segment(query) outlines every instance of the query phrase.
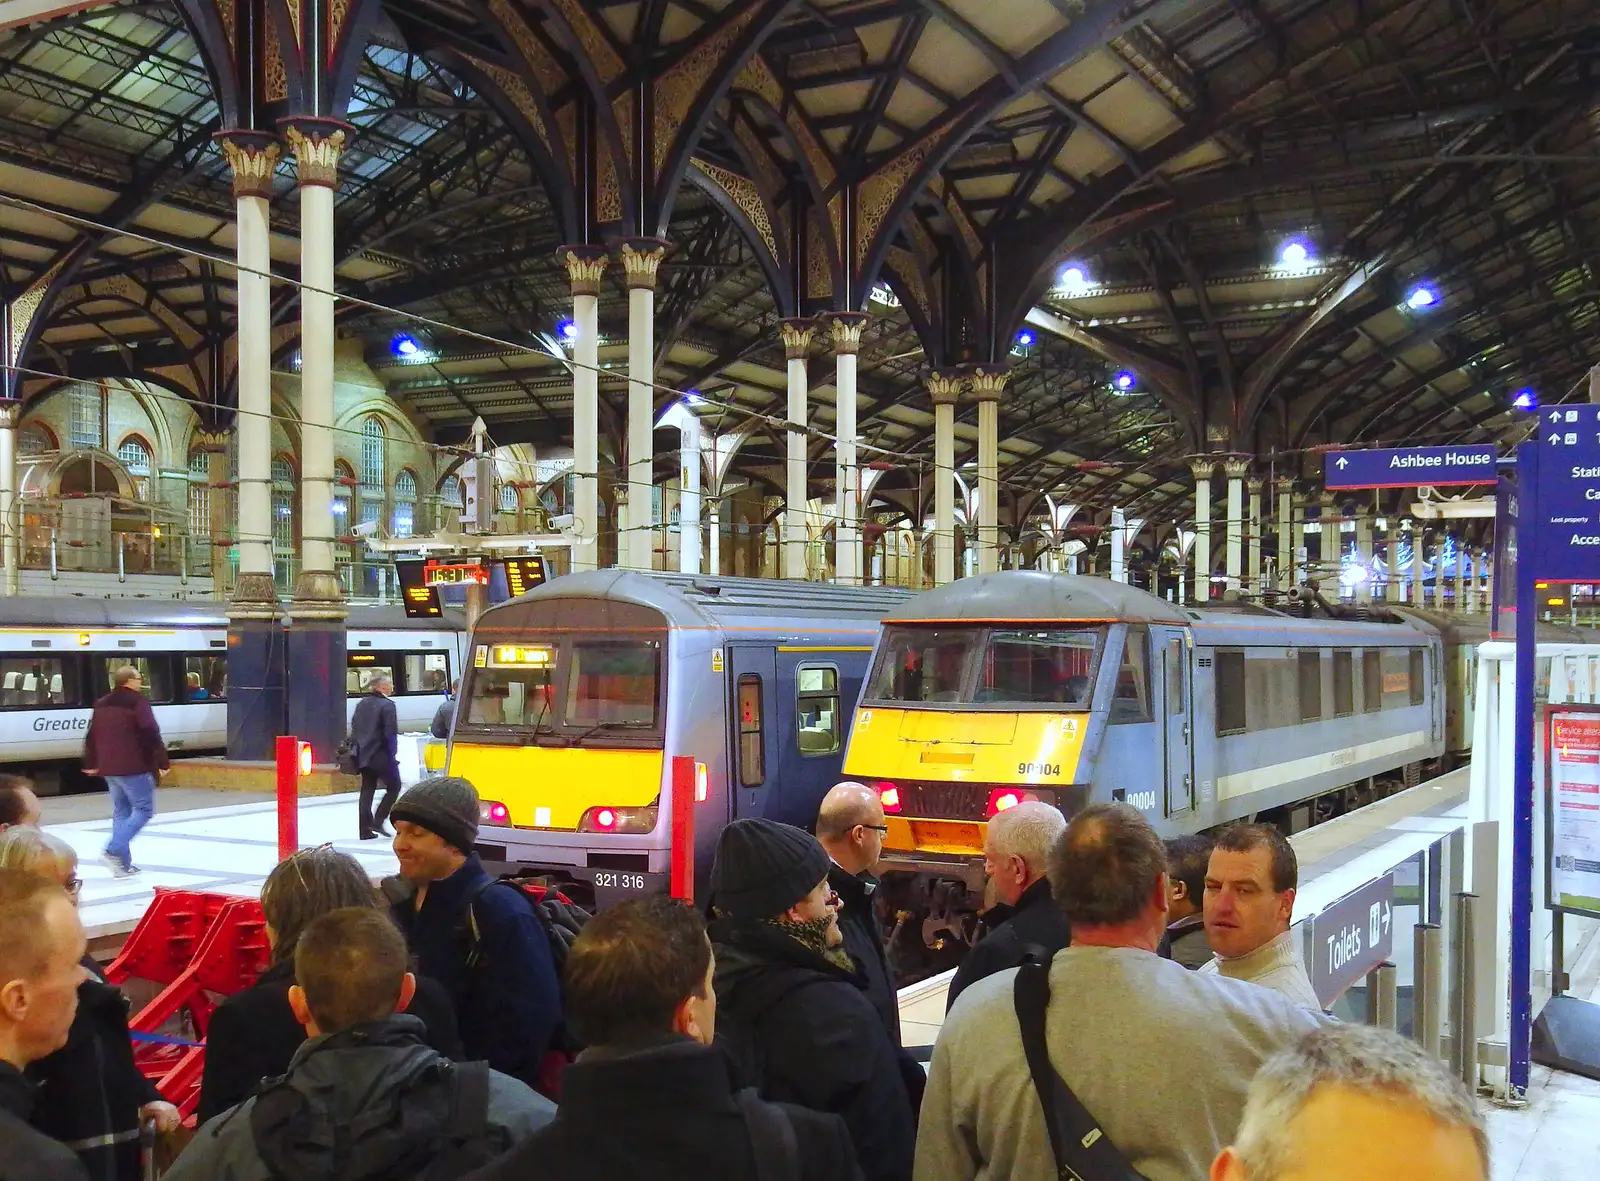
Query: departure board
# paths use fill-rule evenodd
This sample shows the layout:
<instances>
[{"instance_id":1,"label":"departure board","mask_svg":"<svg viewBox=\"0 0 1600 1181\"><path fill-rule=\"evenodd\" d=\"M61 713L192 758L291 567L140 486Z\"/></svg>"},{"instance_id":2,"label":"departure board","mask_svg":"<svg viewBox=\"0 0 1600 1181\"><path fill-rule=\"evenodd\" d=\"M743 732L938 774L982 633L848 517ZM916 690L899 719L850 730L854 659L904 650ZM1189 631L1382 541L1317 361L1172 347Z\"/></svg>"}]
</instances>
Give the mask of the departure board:
<instances>
[{"instance_id":1,"label":"departure board","mask_svg":"<svg viewBox=\"0 0 1600 1181\"><path fill-rule=\"evenodd\" d=\"M409 618L437 618L443 614L437 590L426 582L424 571L425 562L421 560L396 560L394 564L405 614Z\"/></svg>"},{"instance_id":2,"label":"departure board","mask_svg":"<svg viewBox=\"0 0 1600 1181\"><path fill-rule=\"evenodd\" d=\"M543 556L509 556L504 559L504 565L509 595L514 598L544 583L547 575Z\"/></svg>"},{"instance_id":3,"label":"departure board","mask_svg":"<svg viewBox=\"0 0 1600 1181\"><path fill-rule=\"evenodd\" d=\"M423 575L425 584L430 587L447 586L464 586L470 584L488 585L490 574L486 559L475 556L453 558L445 560L429 559L423 565Z\"/></svg>"}]
</instances>

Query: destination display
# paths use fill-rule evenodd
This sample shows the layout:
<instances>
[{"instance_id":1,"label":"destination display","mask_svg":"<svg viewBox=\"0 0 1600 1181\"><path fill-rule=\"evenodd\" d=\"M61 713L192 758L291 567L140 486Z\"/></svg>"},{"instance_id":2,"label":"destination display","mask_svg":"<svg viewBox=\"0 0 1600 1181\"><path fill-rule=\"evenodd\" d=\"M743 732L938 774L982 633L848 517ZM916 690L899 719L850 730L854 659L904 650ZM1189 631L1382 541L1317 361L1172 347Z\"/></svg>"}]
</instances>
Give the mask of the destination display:
<instances>
[{"instance_id":1,"label":"destination display","mask_svg":"<svg viewBox=\"0 0 1600 1181\"><path fill-rule=\"evenodd\" d=\"M1547 906L1592 917L1600 917L1600 709L1569 706L1545 706L1547 733Z\"/></svg>"},{"instance_id":2,"label":"destination display","mask_svg":"<svg viewBox=\"0 0 1600 1181\"><path fill-rule=\"evenodd\" d=\"M1324 460L1324 485L1331 489L1348 489L1462 485L1492 482L1496 478L1497 450L1494 445L1474 445L1459 446L1352 450L1327 453Z\"/></svg>"},{"instance_id":3,"label":"destination display","mask_svg":"<svg viewBox=\"0 0 1600 1181\"><path fill-rule=\"evenodd\" d=\"M421 559L395 560L396 579L400 589L403 609L407 618L436 618L442 616L442 609L437 590L426 582L424 576L424 563Z\"/></svg>"},{"instance_id":4,"label":"destination display","mask_svg":"<svg viewBox=\"0 0 1600 1181\"><path fill-rule=\"evenodd\" d=\"M524 556L509 556L504 559L504 566L509 596L514 598L544 583L548 577L543 556Z\"/></svg>"},{"instance_id":5,"label":"destination display","mask_svg":"<svg viewBox=\"0 0 1600 1181\"><path fill-rule=\"evenodd\" d=\"M1533 561L1535 577L1548 582L1585 583L1600 581L1600 406L1554 407L1540 414L1537 486L1537 528L1524 538L1525 557Z\"/></svg>"}]
</instances>

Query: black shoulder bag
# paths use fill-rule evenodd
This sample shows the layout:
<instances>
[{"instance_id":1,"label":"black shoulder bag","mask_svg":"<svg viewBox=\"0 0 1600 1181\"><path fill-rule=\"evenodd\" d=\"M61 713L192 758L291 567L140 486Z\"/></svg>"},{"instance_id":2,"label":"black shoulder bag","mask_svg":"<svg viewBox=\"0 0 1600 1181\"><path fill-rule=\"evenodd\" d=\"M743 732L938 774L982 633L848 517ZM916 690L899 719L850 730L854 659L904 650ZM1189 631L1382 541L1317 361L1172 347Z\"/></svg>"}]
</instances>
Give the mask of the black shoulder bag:
<instances>
[{"instance_id":1,"label":"black shoulder bag","mask_svg":"<svg viewBox=\"0 0 1600 1181\"><path fill-rule=\"evenodd\" d=\"M1028 959L1020 966L1015 980L1014 999L1027 1064L1042 1105L1047 1131L1059 1181L1146 1181L1142 1174L1136 1172L1049 1062L1046 1037L1046 1013L1049 999L1048 960Z\"/></svg>"}]
</instances>

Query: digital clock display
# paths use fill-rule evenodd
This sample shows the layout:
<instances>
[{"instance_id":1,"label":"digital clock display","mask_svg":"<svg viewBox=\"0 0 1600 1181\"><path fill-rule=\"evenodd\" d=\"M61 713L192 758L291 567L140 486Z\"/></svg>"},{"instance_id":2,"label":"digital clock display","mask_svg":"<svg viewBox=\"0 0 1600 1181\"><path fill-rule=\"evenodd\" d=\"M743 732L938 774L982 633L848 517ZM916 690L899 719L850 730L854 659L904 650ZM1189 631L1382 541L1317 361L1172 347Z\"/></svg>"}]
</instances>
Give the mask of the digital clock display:
<instances>
[{"instance_id":1,"label":"digital clock display","mask_svg":"<svg viewBox=\"0 0 1600 1181\"><path fill-rule=\"evenodd\" d=\"M430 560L424 565L424 582L428 587L468 585L472 584L489 585L489 568L480 560L476 560L448 563L442 563Z\"/></svg>"}]
</instances>

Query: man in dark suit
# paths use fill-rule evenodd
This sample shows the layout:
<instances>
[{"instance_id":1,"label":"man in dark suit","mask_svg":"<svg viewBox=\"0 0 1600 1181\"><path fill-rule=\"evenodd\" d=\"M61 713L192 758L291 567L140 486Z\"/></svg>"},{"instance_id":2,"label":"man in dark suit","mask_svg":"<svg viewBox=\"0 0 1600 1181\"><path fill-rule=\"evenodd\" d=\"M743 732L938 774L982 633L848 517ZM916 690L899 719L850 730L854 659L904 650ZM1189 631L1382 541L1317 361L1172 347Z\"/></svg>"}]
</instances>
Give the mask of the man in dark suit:
<instances>
[{"instance_id":1,"label":"man in dark suit","mask_svg":"<svg viewBox=\"0 0 1600 1181\"><path fill-rule=\"evenodd\" d=\"M385 834L384 824L400 790L398 763L398 728L396 708L390 698L393 691L393 681L387 674L379 672L369 680L369 693L357 705L351 723L351 755L361 775L360 802L360 839L368 840ZM374 816L373 802L377 786L381 781L386 791Z\"/></svg>"}]
</instances>

